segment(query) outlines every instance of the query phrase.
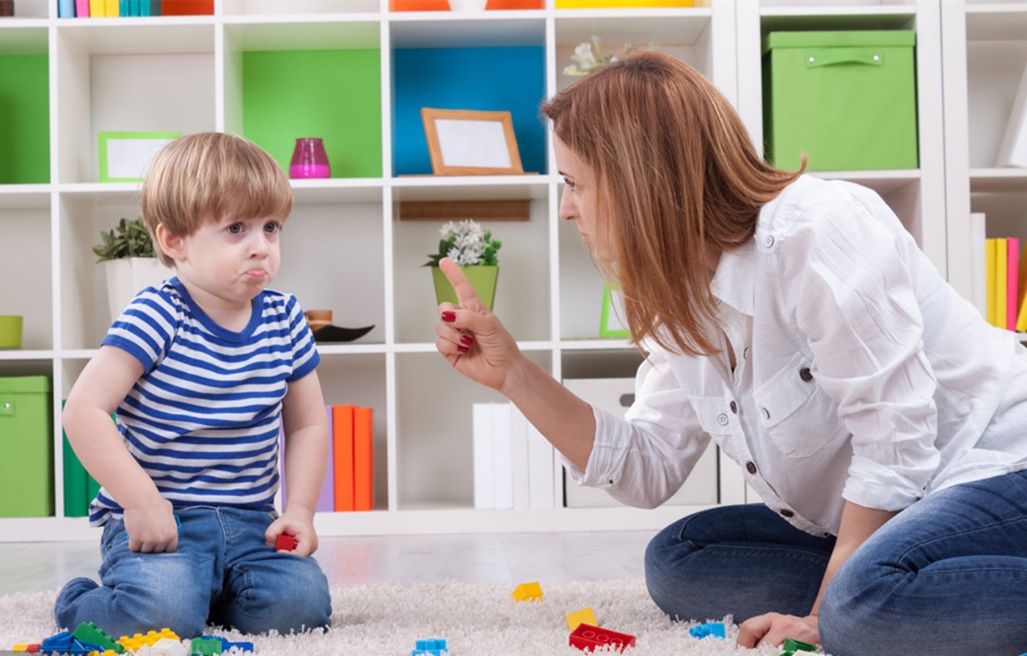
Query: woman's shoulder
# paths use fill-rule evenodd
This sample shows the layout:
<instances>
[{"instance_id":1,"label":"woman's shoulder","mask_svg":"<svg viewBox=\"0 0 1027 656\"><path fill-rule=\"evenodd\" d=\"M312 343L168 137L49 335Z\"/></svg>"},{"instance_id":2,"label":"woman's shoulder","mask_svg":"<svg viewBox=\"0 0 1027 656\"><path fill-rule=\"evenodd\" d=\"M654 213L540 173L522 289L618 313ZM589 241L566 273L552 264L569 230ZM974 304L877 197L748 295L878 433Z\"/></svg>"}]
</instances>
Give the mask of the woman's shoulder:
<instances>
[{"instance_id":1,"label":"woman's shoulder","mask_svg":"<svg viewBox=\"0 0 1027 656\"><path fill-rule=\"evenodd\" d=\"M843 180L825 180L809 174L803 174L784 189L780 195L764 207L760 214L759 230L782 238L798 232L832 230L859 222L865 223L868 219L882 220L887 224L898 224L897 219L878 194L869 188Z\"/></svg>"}]
</instances>

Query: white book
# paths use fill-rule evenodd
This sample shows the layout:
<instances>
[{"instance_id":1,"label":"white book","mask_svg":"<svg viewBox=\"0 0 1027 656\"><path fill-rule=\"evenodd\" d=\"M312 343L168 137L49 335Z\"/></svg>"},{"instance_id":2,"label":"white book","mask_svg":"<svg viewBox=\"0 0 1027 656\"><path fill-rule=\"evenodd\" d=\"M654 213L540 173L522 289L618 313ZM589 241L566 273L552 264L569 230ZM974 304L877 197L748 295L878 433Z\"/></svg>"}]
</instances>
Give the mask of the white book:
<instances>
[{"instance_id":1,"label":"white book","mask_svg":"<svg viewBox=\"0 0 1027 656\"><path fill-rule=\"evenodd\" d=\"M554 450L552 446L533 425L528 422L527 429L530 509L551 509L556 507L556 474Z\"/></svg>"},{"instance_id":2,"label":"white book","mask_svg":"<svg viewBox=\"0 0 1027 656\"><path fill-rule=\"evenodd\" d=\"M529 471L529 455L528 432L530 424L518 408L510 404L510 427L513 504L513 509L530 509Z\"/></svg>"},{"instance_id":3,"label":"white book","mask_svg":"<svg viewBox=\"0 0 1027 656\"><path fill-rule=\"evenodd\" d=\"M1020 167L1027 167L1027 65L1024 70L999 149L996 166L1001 167L1011 166Z\"/></svg>"},{"instance_id":4,"label":"white book","mask_svg":"<svg viewBox=\"0 0 1027 656\"><path fill-rule=\"evenodd\" d=\"M493 419L492 404L475 403L472 408L473 454L474 478L474 508L479 509L490 509L495 508L495 494L494 483L495 479Z\"/></svg>"},{"instance_id":5,"label":"white book","mask_svg":"<svg viewBox=\"0 0 1027 656\"><path fill-rule=\"evenodd\" d=\"M491 404L492 415L494 455L494 496L496 509L513 509L513 476L512 453L511 424L511 412L512 404Z\"/></svg>"},{"instance_id":6,"label":"white book","mask_svg":"<svg viewBox=\"0 0 1027 656\"><path fill-rule=\"evenodd\" d=\"M986 241L986 215L982 213L971 213L970 218L971 275L971 301L981 313L983 317L987 318L987 288Z\"/></svg>"}]
</instances>

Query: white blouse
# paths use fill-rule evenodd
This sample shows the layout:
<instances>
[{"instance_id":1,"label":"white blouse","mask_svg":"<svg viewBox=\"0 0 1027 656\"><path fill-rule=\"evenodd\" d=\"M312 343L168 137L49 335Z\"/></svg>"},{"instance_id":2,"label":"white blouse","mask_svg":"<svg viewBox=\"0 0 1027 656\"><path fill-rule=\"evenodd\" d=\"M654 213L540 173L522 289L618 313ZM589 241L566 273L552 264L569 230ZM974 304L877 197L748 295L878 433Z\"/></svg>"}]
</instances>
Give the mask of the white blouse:
<instances>
[{"instance_id":1,"label":"white blouse","mask_svg":"<svg viewBox=\"0 0 1027 656\"><path fill-rule=\"evenodd\" d=\"M594 406L597 428L593 450L584 473L564 461L576 483L606 488L621 503L648 508L661 504L680 487L711 439L742 468L746 480L767 504L800 529L816 535L837 534L844 500L873 508L898 512L930 492L958 484L1027 468L1027 352L1013 333L991 326L945 282L890 209L874 192L854 184L802 176L762 209L754 241L722 255L711 285L719 310L721 355L692 358L651 345L636 378L636 401L623 420ZM737 358L733 372L726 352L728 343Z\"/></svg>"}]
</instances>

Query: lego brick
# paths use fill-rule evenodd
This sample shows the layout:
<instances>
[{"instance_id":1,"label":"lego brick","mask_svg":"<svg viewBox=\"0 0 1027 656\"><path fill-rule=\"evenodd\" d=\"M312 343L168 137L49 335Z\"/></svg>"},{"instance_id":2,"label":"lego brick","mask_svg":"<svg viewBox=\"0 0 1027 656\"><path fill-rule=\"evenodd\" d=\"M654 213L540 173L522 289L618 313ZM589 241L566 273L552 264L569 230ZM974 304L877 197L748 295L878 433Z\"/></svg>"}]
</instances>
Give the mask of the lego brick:
<instances>
[{"instance_id":1,"label":"lego brick","mask_svg":"<svg viewBox=\"0 0 1027 656\"><path fill-rule=\"evenodd\" d=\"M611 647L621 652L625 647L635 647L636 641L634 636L605 629L582 623L569 635L569 644L579 649L586 651L601 647Z\"/></svg>"},{"instance_id":2,"label":"lego brick","mask_svg":"<svg viewBox=\"0 0 1027 656\"><path fill-rule=\"evenodd\" d=\"M117 653L123 653L125 650L124 646L119 644L104 631L91 622L81 622L72 633L73 637L80 642L89 643L97 645L103 650L113 650Z\"/></svg>"},{"instance_id":3,"label":"lego brick","mask_svg":"<svg viewBox=\"0 0 1027 656\"><path fill-rule=\"evenodd\" d=\"M293 551L298 544L298 541L292 536L283 533L277 537L276 542L275 549L283 551Z\"/></svg>"},{"instance_id":4,"label":"lego brick","mask_svg":"<svg viewBox=\"0 0 1027 656\"><path fill-rule=\"evenodd\" d=\"M703 638L710 636L716 637L722 639L726 637L724 624L721 622L716 622L712 623L708 623L691 628L689 632L692 637Z\"/></svg>"},{"instance_id":5,"label":"lego brick","mask_svg":"<svg viewBox=\"0 0 1027 656\"><path fill-rule=\"evenodd\" d=\"M566 619L569 627L572 631L578 627L582 623L594 626L598 626L599 624L596 620L592 607L587 607L580 610L567 614Z\"/></svg>"},{"instance_id":6,"label":"lego brick","mask_svg":"<svg viewBox=\"0 0 1027 656\"><path fill-rule=\"evenodd\" d=\"M445 639L420 639L415 641L415 648L411 651L411 656L442 656L442 654L448 653L448 647Z\"/></svg>"},{"instance_id":7,"label":"lego brick","mask_svg":"<svg viewBox=\"0 0 1027 656\"><path fill-rule=\"evenodd\" d=\"M543 594L540 586L538 582L523 583L517 586L511 595L516 602L542 600Z\"/></svg>"},{"instance_id":8,"label":"lego brick","mask_svg":"<svg viewBox=\"0 0 1027 656\"><path fill-rule=\"evenodd\" d=\"M816 647L813 645L790 638L786 638L782 646L785 651L806 651L810 652L815 651Z\"/></svg>"}]
</instances>

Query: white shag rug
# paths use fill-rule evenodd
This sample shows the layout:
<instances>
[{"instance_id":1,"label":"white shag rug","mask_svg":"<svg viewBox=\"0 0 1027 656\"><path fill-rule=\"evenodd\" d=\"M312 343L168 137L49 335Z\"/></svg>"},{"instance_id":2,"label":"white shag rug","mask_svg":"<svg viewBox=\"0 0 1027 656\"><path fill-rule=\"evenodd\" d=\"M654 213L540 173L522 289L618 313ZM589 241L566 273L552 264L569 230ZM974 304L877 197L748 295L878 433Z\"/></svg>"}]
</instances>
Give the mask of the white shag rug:
<instances>
[{"instance_id":1,"label":"white shag rug","mask_svg":"<svg viewBox=\"0 0 1027 656\"><path fill-rule=\"evenodd\" d=\"M734 646L737 629L728 618L709 618L726 624L727 640L708 637L701 640L691 637L687 630L698 623L672 622L653 604L641 580L582 582L550 587L542 581L543 600L531 602L514 602L510 595L515 586L455 583L404 585L358 585L332 588L333 627L330 631L288 636L248 636L211 627L208 632L234 640L252 641L257 655L302 656L349 654L364 656L409 656L418 639L446 639L450 656L493 655L578 655L584 653L567 644L570 632L565 615L591 606L601 627L636 636L636 647L625 652L631 656L718 656L728 654L752 656L777 656L782 650L768 647L748 651ZM37 642L57 632L52 613L56 591L0 596L0 654L17 644Z\"/></svg>"}]
</instances>

